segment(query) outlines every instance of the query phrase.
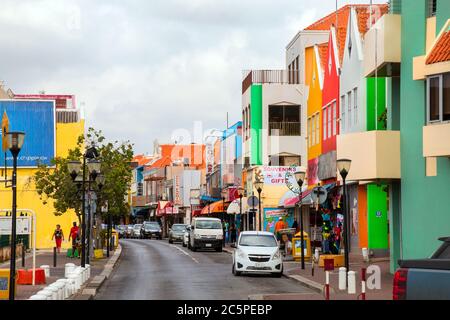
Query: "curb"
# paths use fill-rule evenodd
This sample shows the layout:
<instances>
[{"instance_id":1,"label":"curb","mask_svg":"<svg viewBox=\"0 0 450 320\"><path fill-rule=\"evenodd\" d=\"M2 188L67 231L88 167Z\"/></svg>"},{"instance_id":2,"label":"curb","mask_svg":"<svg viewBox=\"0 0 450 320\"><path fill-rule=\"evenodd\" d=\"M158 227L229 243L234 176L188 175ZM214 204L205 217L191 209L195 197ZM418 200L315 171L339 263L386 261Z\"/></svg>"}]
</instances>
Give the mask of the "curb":
<instances>
[{"instance_id":1,"label":"curb","mask_svg":"<svg viewBox=\"0 0 450 320\"><path fill-rule=\"evenodd\" d=\"M316 292L317 293L322 295L324 292L324 285L315 281L309 279L299 275L295 275L283 274L283 277L296 281L300 283L304 286ZM334 295L335 291L331 286L330 288L330 294L333 293Z\"/></svg>"},{"instance_id":2,"label":"curb","mask_svg":"<svg viewBox=\"0 0 450 320\"><path fill-rule=\"evenodd\" d=\"M72 300L92 300L98 292L101 287L104 283L110 276L117 262L121 255L122 249L121 245L119 244L113 255L105 265L103 270L100 275L95 276L85 287L78 296L77 296Z\"/></svg>"}]
</instances>

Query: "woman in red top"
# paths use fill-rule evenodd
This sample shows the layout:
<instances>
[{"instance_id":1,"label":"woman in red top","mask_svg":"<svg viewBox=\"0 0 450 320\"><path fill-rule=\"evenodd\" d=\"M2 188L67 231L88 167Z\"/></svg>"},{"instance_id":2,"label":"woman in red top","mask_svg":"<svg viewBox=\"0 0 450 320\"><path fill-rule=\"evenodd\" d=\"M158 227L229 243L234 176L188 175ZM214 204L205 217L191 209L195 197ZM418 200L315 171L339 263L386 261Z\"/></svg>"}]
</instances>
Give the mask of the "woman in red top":
<instances>
[{"instance_id":1,"label":"woman in red top","mask_svg":"<svg viewBox=\"0 0 450 320\"><path fill-rule=\"evenodd\" d=\"M56 229L53 234L52 239L52 241L54 237L56 243L56 247L59 254L60 253L62 241L64 240L64 235L60 225L58 224L56 227Z\"/></svg>"}]
</instances>

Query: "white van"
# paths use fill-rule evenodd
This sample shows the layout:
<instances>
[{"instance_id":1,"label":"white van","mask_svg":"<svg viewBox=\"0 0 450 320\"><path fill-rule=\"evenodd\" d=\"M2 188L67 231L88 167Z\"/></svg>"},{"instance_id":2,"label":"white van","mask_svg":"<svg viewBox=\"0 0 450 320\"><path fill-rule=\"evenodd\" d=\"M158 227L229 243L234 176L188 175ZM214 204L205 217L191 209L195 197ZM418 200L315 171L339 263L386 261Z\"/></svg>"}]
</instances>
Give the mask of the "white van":
<instances>
[{"instance_id":1,"label":"white van","mask_svg":"<svg viewBox=\"0 0 450 320\"><path fill-rule=\"evenodd\" d=\"M188 246L192 251L196 251L198 249L214 249L218 252L222 252L223 238L223 227L220 219L216 218L208 218L198 217L193 219L190 227L189 236L189 241Z\"/></svg>"}]
</instances>

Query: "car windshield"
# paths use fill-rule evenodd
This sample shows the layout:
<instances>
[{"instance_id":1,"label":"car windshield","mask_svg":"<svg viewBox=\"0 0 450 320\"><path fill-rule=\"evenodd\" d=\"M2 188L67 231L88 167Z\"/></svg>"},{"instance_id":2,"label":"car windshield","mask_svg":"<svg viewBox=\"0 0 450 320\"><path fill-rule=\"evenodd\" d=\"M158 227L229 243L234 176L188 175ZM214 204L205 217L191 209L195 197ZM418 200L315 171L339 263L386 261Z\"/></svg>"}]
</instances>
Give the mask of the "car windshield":
<instances>
[{"instance_id":1,"label":"car windshield","mask_svg":"<svg viewBox=\"0 0 450 320\"><path fill-rule=\"evenodd\" d=\"M269 235L242 235L240 239L239 245L242 246L246 246L267 247L276 247L278 246L277 242L274 237L275 236Z\"/></svg>"},{"instance_id":2,"label":"car windshield","mask_svg":"<svg viewBox=\"0 0 450 320\"><path fill-rule=\"evenodd\" d=\"M144 225L145 229L158 229L160 228L158 223L148 223Z\"/></svg>"},{"instance_id":3,"label":"car windshield","mask_svg":"<svg viewBox=\"0 0 450 320\"><path fill-rule=\"evenodd\" d=\"M173 225L172 228L173 231L184 231L186 230L186 226L184 225Z\"/></svg>"},{"instance_id":4,"label":"car windshield","mask_svg":"<svg viewBox=\"0 0 450 320\"><path fill-rule=\"evenodd\" d=\"M195 227L198 229L222 229L222 225L220 221L210 220L198 220L200 221L196 221L196 223Z\"/></svg>"},{"instance_id":5,"label":"car windshield","mask_svg":"<svg viewBox=\"0 0 450 320\"><path fill-rule=\"evenodd\" d=\"M141 227L142 225L134 225L134 229L142 228Z\"/></svg>"}]
</instances>

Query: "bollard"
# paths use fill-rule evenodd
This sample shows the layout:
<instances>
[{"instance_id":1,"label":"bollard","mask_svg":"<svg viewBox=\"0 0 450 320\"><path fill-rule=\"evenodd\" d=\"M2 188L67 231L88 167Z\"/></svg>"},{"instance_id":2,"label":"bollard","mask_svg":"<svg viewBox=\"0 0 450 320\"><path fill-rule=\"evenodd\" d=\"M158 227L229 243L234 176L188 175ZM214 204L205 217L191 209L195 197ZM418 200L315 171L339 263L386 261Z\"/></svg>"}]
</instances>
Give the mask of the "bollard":
<instances>
[{"instance_id":1,"label":"bollard","mask_svg":"<svg viewBox=\"0 0 450 320\"><path fill-rule=\"evenodd\" d=\"M329 282L329 271L325 271L326 276L325 293L325 298L326 300L330 300Z\"/></svg>"},{"instance_id":2,"label":"bollard","mask_svg":"<svg viewBox=\"0 0 450 320\"><path fill-rule=\"evenodd\" d=\"M44 289L40 291L35 295L43 295L47 297L46 301L47 300L54 300L52 299L53 295L53 292L49 290L45 289Z\"/></svg>"},{"instance_id":3,"label":"bollard","mask_svg":"<svg viewBox=\"0 0 450 320\"><path fill-rule=\"evenodd\" d=\"M366 300L366 268L362 268L361 271L361 300Z\"/></svg>"},{"instance_id":4,"label":"bollard","mask_svg":"<svg viewBox=\"0 0 450 320\"><path fill-rule=\"evenodd\" d=\"M85 265L86 269L86 271L87 281L90 277L91 271L91 268L89 264L87 264Z\"/></svg>"},{"instance_id":5,"label":"bollard","mask_svg":"<svg viewBox=\"0 0 450 320\"><path fill-rule=\"evenodd\" d=\"M45 295L41 295L37 294L32 296L27 300L47 300L47 296Z\"/></svg>"},{"instance_id":6,"label":"bollard","mask_svg":"<svg viewBox=\"0 0 450 320\"><path fill-rule=\"evenodd\" d=\"M51 293L51 300L57 300L58 296L58 289L50 286L48 286L41 291L46 291L50 293Z\"/></svg>"},{"instance_id":7,"label":"bollard","mask_svg":"<svg viewBox=\"0 0 450 320\"><path fill-rule=\"evenodd\" d=\"M53 267L55 267L56 269L57 265L57 249L55 246L53 249Z\"/></svg>"},{"instance_id":8,"label":"bollard","mask_svg":"<svg viewBox=\"0 0 450 320\"><path fill-rule=\"evenodd\" d=\"M58 289L57 301L58 300L64 300L65 292L65 284L64 284L60 282L55 282L51 284L50 287L54 287L54 288Z\"/></svg>"},{"instance_id":9,"label":"bollard","mask_svg":"<svg viewBox=\"0 0 450 320\"><path fill-rule=\"evenodd\" d=\"M348 274L348 294L356 294L356 273L353 271L349 271Z\"/></svg>"},{"instance_id":10,"label":"bollard","mask_svg":"<svg viewBox=\"0 0 450 320\"><path fill-rule=\"evenodd\" d=\"M346 273L347 275L346 268L344 267L340 267L339 270L339 290L346 290Z\"/></svg>"},{"instance_id":11,"label":"bollard","mask_svg":"<svg viewBox=\"0 0 450 320\"><path fill-rule=\"evenodd\" d=\"M76 285L76 275L74 274L72 274L68 276L69 287L70 295L75 294L77 290Z\"/></svg>"},{"instance_id":12,"label":"bollard","mask_svg":"<svg viewBox=\"0 0 450 320\"><path fill-rule=\"evenodd\" d=\"M362 251L363 259L366 263L367 262L369 261L369 257L368 250L367 248L362 248Z\"/></svg>"},{"instance_id":13,"label":"bollard","mask_svg":"<svg viewBox=\"0 0 450 320\"><path fill-rule=\"evenodd\" d=\"M71 272L72 273L75 269L75 264L71 263L66 263L65 266L65 277L67 278Z\"/></svg>"}]
</instances>

